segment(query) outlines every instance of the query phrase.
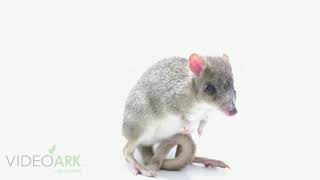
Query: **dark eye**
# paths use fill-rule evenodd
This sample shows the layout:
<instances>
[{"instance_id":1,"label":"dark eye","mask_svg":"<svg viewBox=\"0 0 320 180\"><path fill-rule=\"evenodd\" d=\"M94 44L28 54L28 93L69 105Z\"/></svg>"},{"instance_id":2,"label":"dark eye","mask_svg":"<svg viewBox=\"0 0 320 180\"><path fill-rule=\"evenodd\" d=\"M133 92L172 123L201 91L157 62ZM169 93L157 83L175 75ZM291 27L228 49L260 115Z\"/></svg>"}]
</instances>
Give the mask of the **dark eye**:
<instances>
[{"instance_id":1,"label":"dark eye","mask_svg":"<svg viewBox=\"0 0 320 180\"><path fill-rule=\"evenodd\" d=\"M207 86L206 91L210 94L212 94L216 93L216 88L214 86L214 84L213 86L210 82Z\"/></svg>"}]
</instances>

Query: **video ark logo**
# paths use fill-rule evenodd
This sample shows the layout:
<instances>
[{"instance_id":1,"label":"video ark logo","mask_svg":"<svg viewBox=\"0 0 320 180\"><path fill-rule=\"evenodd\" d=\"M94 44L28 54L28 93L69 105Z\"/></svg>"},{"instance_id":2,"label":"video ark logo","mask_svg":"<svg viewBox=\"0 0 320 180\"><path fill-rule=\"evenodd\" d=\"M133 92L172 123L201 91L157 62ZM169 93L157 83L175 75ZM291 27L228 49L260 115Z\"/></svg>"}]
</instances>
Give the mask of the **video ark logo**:
<instances>
[{"instance_id":1,"label":"video ark logo","mask_svg":"<svg viewBox=\"0 0 320 180\"><path fill-rule=\"evenodd\" d=\"M10 167L19 167L23 168L27 167L40 168L53 168L58 172L80 172L81 170L80 158L80 154L71 154L65 155L56 153L56 145L54 145L49 148L48 149L46 153L38 154L20 154L6 155L6 158L5 156L7 162Z\"/></svg>"}]
</instances>

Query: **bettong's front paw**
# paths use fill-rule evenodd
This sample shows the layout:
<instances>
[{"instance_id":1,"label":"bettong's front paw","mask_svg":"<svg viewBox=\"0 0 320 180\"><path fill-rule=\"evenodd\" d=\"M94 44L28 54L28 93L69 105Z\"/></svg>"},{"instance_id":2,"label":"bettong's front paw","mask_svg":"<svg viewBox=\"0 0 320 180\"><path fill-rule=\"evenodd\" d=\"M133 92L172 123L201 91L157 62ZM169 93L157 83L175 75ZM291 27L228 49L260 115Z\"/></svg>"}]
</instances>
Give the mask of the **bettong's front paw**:
<instances>
[{"instance_id":1,"label":"bettong's front paw","mask_svg":"<svg viewBox=\"0 0 320 180\"><path fill-rule=\"evenodd\" d=\"M192 130L191 127L187 126L184 126L181 132L183 134L191 134Z\"/></svg>"}]
</instances>

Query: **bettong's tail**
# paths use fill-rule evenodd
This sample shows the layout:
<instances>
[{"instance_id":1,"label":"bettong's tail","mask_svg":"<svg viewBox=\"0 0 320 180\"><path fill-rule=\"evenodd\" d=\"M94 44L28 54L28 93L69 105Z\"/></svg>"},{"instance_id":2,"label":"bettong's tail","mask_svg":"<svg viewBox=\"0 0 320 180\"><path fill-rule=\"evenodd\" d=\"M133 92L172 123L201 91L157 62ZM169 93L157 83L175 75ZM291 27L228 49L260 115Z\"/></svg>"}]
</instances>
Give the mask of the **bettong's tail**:
<instances>
[{"instance_id":1,"label":"bettong's tail","mask_svg":"<svg viewBox=\"0 0 320 180\"><path fill-rule=\"evenodd\" d=\"M154 155L150 161L147 166L152 169L157 171L157 170L161 169L166 170L179 170L183 168L189 164L192 163L195 154L196 148L195 144L190 135L178 134L175 135L161 142L157 148L156 149ZM176 146L177 144L177 149L176 153L175 158L171 159L165 159L167 155L172 148Z\"/></svg>"}]
</instances>

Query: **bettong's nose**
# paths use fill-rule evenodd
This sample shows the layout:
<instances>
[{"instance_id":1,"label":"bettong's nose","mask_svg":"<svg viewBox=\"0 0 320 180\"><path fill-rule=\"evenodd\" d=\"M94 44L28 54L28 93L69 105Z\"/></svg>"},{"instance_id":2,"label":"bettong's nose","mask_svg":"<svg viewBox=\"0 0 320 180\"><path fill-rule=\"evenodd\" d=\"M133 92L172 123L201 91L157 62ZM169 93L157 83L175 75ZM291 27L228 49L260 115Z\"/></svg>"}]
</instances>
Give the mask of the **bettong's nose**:
<instances>
[{"instance_id":1,"label":"bettong's nose","mask_svg":"<svg viewBox=\"0 0 320 180\"><path fill-rule=\"evenodd\" d=\"M229 112L230 117L231 116L235 116L233 115L237 114L237 109L235 107L230 111Z\"/></svg>"}]
</instances>

